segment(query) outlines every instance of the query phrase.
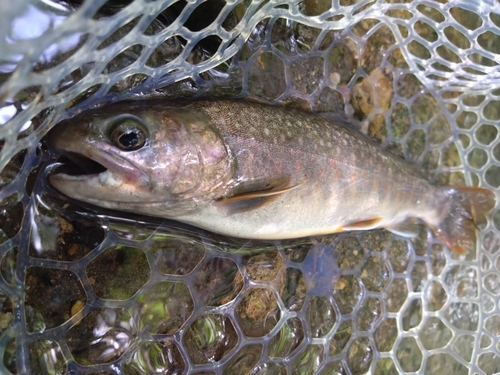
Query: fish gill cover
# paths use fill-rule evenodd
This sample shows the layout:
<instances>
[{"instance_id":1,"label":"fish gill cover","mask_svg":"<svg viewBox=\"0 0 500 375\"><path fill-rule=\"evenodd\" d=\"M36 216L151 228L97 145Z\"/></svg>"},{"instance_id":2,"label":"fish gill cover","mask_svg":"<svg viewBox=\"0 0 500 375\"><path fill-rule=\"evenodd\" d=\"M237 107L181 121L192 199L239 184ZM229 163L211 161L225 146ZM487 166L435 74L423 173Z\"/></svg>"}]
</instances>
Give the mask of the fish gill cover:
<instances>
[{"instance_id":1,"label":"fish gill cover","mask_svg":"<svg viewBox=\"0 0 500 375\"><path fill-rule=\"evenodd\" d=\"M404 239L382 230L272 243L237 241L171 223L131 217L116 217L107 212L74 204L51 190L45 178L59 159L41 140L54 124L79 112L124 99L162 96L166 98L211 96L246 97L322 112L343 112L359 120L362 132L417 166L430 179L439 183L481 186L498 192L500 181L500 67L500 7L497 1L353 1L349 0L259 1L159 1L137 0L54 1L0 0L0 133L1 140L0 210L0 373L41 374L90 373L108 374L193 373L218 374L394 374L406 372L432 374L491 374L500 372L500 211L498 205L480 232L477 250L464 255L451 254L424 226L418 239Z\"/></svg>"}]
</instances>

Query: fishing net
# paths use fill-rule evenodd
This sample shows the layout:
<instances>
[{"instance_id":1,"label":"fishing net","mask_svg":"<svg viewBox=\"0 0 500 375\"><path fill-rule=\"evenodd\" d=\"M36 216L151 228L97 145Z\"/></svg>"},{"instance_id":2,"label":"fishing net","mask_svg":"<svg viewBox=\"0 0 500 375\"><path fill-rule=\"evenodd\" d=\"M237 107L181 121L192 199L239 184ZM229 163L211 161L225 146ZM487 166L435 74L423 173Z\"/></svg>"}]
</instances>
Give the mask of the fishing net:
<instances>
[{"instance_id":1,"label":"fishing net","mask_svg":"<svg viewBox=\"0 0 500 375\"><path fill-rule=\"evenodd\" d=\"M500 118L500 5L495 0L389 1L316 0L290 1L196 1L104 0L82 1L0 0L0 166L0 277L0 372L26 374L153 374L203 373L208 374L386 374L409 373L442 374L492 374L500 372L500 212L498 204L481 230L476 251L463 255L452 254L423 226L417 239L404 239L382 230L272 243L233 240L173 223L113 213L71 202L50 188L45 179L59 160L42 139L54 124L83 110L126 99L150 97L248 97L278 105L288 105L318 112L345 113L356 120L361 131L417 167L433 182L486 187L497 192L500 185L500 144L497 124Z\"/></svg>"}]
</instances>

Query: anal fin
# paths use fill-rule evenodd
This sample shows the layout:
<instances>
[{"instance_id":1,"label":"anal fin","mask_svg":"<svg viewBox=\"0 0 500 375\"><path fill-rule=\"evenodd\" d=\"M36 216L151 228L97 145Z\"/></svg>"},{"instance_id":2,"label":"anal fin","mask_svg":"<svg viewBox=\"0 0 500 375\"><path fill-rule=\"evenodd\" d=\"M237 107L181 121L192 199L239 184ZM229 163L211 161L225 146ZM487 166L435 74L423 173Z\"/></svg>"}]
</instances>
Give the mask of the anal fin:
<instances>
[{"instance_id":1,"label":"anal fin","mask_svg":"<svg viewBox=\"0 0 500 375\"><path fill-rule=\"evenodd\" d=\"M363 220L362 220L350 223L341 227L343 231L360 230L368 230L373 229L378 227L378 224L384 219L381 217L377 217L369 219Z\"/></svg>"}]
</instances>

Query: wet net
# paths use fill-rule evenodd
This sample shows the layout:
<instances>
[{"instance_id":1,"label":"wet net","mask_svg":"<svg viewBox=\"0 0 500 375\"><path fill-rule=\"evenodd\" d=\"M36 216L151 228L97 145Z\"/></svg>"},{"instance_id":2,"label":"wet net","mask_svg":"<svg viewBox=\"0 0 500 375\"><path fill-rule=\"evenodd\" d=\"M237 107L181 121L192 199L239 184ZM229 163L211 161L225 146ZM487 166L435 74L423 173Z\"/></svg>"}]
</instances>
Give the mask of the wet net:
<instances>
[{"instance_id":1,"label":"wet net","mask_svg":"<svg viewBox=\"0 0 500 375\"><path fill-rule=\"evenodd\" d=\"M357 120L362 131L418 168L436 183L481 186L498 192L500 181L500 66L500 4L495 1L354 1L350 0L256 1L162 1L140 0L50 1L0 0L0 170L0 373L39 374L183 374L391 374L406 373L447 374L492 374L500 372L500 212L498 204L481 230L476 251L460 256L449 252L424 225L418 238L404 239L382 230L270 243L234 240L172 223L111 213L71 202L51 189L45 179L59 159L41 140L54 124L83 110L126 99L150 97L250 97L276 105L288 105L318 112L342 112Z\"/></svg>"}]
</instances>

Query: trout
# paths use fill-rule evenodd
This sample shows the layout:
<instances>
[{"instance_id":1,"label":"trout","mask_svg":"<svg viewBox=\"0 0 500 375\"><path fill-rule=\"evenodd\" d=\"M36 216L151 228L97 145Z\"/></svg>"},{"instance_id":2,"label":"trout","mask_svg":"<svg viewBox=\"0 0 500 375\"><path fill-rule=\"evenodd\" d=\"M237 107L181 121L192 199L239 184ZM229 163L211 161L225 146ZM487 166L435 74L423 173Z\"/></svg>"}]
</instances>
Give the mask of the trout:
<instances>
[{"instance_id":1,"label":"trout","mask_svg":"<svg viewBox=\"0 0 500 375\"><path fill-rule=\"evenodd\" d=\"M76 175L57 173L50 175L50 182L54 188L71 198L106 208L176 220L224 235L250 239L279 240L349 231L382 228L404 236L415 236L415 223L424 222L453 251L463 253L475 248L477 225L485 220L486 214L495 205L495 196L491 191L474 187L439 186L431 184L403 160L385 151L358 131L344 124L298 110L243 101L197 101L176 105L162 100L117 103L93 112L83 113L67 121L52 132L51 142L57 150L88 169Z\"/></svg>"}]
</instances>

